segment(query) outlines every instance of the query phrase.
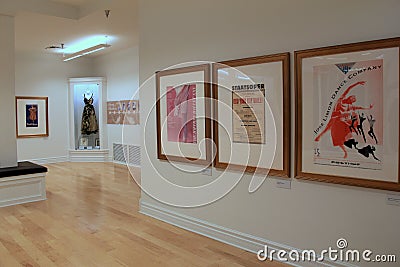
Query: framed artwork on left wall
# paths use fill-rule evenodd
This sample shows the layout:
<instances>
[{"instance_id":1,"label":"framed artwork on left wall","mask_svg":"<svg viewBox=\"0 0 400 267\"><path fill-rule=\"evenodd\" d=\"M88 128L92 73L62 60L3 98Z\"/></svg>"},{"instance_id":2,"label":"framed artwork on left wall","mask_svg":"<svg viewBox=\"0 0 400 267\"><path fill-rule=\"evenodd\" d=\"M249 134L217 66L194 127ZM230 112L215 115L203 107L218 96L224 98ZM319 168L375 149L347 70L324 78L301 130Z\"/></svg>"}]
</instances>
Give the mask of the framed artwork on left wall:
<instances>
[{"instance_id":1,"label":"framed artwork on left wall","mask_svg":"<svg viewBox=\"0 0 400 267\"><path fill-rule=\"evenodd\" d=\"M26 138L41 137L45 137L49 136L48 119L48 97L34 97L16 96L16 132L17 138Z\"/></svg>"}]
</instances>

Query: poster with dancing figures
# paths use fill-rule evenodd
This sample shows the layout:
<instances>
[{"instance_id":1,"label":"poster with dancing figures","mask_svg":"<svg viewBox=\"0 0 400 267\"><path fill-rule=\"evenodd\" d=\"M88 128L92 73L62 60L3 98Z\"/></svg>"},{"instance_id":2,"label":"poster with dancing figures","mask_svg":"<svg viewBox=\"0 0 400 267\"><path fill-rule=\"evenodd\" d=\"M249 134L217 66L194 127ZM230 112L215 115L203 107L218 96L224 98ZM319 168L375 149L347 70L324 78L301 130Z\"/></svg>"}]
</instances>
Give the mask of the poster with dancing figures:
<instances>
[{"instance_id":1,"label":"poster with dancing figures","mask_svg":"<svg viewBox=\"0 0 400 267\"><path fill-rule=\"evenodd\" d=\"M196 106L196 84L186 84L178 87L168 86L166 95L167 117L167 135L168 141L174 142L189 143L196 144L197 142Z\"/></svg>"},{"instance_id":2,"label":"poster with dancing figures","mask_svg":"<svg viewBox=\"0 0 400 267\"><path fill-rule=\"evenodd\" d=\"M313 66L313 80L314 94L317 100L314 106L314 114L319 114L315 118L313 127L314 149L314 164L337 166L366 169L381 170L383 162L383 75L384 71L383 59L354 62L345 62L337 64Z\"/></svg>"}]
</instances>

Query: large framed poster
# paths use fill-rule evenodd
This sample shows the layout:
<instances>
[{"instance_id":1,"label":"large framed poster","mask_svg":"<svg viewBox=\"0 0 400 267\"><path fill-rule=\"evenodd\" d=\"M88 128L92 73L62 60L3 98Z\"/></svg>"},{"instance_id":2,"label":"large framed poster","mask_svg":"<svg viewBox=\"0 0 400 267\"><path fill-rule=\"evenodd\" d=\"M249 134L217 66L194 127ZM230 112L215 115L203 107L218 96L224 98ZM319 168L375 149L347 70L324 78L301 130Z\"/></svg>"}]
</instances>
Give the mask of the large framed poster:
<instances>
[{"instance_id":1,"label":"large framed poster","mask_svg":"<svg viewBox=\"0 0 400 267\"><path fill-rule=\"evenodd\" d=\"M210 101L211 94L210 85L210 68L209 64L204 64L195 66L164 70L156 73L157 101L156 105L157 127L157 145L158 159L208 165L212 163L211 154L211 129L210 112L211 114Z\"/></svg>"},{"instance_id":2,"label":"large framed poster","mask_svg":"<svg viewBox=\"0 0 400 267\"><path fill-rule=\"evenodd\" d=\"M217 147L214 163L215 167L223 169L229 169L261 174L268 173L275 176L290 177L290 95L289 52L280 54L263 56L227 61L213 64L213 84L214 112L214 142Z\"/></svg>"},{"instance_id":3,"label":"large framed poster","mask_svg":"<svg viewBox=\"0 0 400 267\"><path fill-rule=\"evenodd\" d=\"M28 97L16 96L16 132L17 138L45 137L49 136L48 121L48 97Z\"/></svg>"},{"instance_id":4,"label":"large framed poster","mask_svg":"<svg viewBox=\"0 0 400 267\"><path fill-rule=\"evenodd\" d=\"M400 191L399 168L399 74L400 38L388 39L299 51L295 51L296 69L296 137L297 141L296 152L296 177L302 179L390 190Z\"/></svg>"}]
</instances>

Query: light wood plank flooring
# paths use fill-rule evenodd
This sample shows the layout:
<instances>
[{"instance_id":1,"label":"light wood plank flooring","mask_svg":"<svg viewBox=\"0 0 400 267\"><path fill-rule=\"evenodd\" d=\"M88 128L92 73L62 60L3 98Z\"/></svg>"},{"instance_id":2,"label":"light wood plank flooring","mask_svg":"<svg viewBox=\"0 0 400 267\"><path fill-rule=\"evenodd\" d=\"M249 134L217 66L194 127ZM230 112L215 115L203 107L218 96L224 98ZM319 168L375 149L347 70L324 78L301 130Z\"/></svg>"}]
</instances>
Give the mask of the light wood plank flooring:
<instances>
[{"instance_id":1,"label":"light wood plank flooring","mask_svg":"<svg viewBox=\"0 0 400 267\"><path fill-rule=\"evenodd\" d=\"M208 266L212 267L223 266L259 266L280 267L287 266L276 262L258 262L255 255L239 249L156 220L138 213L138 204L140 196L140 190L130 176L126 167L109 163L59 163L48 165L49 171L47 178L47 196L49 200L9 207L0 208L0 266L108 266Z\"/></svg>"}]
</instances>

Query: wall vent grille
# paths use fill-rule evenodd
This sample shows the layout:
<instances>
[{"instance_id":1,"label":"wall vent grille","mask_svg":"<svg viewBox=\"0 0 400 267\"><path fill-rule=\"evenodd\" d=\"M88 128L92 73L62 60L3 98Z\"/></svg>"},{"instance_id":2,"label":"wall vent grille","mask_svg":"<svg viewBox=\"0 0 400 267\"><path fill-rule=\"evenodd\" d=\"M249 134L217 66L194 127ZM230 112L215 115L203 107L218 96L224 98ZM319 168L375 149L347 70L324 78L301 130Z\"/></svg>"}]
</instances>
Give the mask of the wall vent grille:
<instances>
[{"instance_id":1,"label":"wall vent grille","mask_svg":"<svg viewBox=\"0 0 400 267\"><path fill-rule=\"evenodd\" d=\"M140 166L141 164L141 151L140 146L130 145L123 144L113 143L113 161L117 162L136 166Z\"/></svg>"}]
</instances>

